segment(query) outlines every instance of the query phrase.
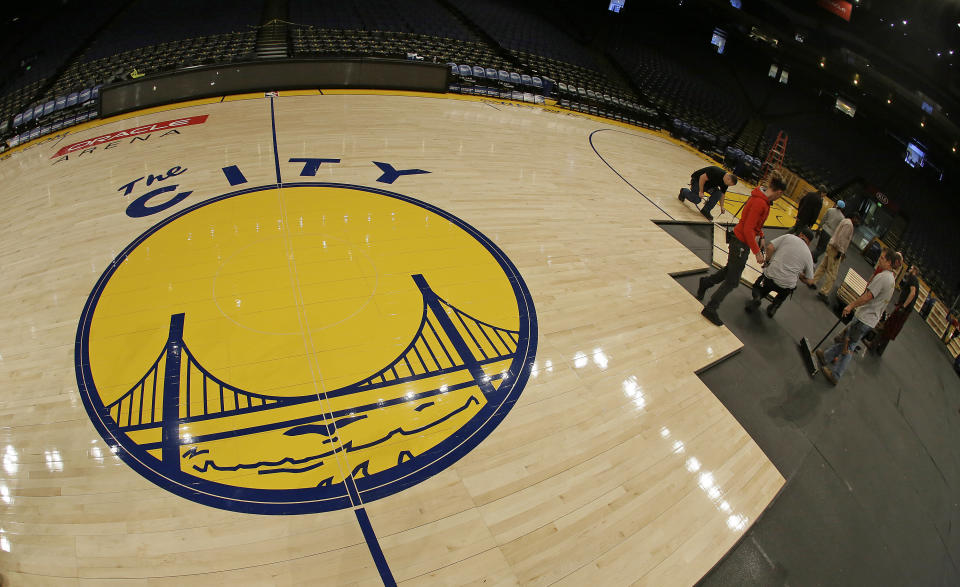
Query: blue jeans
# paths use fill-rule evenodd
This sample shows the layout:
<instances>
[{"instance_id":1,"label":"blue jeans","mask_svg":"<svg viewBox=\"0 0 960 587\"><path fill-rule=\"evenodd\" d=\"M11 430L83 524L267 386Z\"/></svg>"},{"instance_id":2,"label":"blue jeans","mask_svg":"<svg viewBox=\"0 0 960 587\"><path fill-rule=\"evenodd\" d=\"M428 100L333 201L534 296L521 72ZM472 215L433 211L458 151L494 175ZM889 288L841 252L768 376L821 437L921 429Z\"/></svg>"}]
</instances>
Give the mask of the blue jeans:
<instances>
[{"instance_id":1,"label":"blue jeans","mask_svg":"<svg viewBox=\"0 0 960 587\"><path fill-rule=\"evenodd\" d=\"M872 327L865 324L855 317L850 323L844 331L849 339L847 355L842 355L843 343L837 343L828 348L825 352L825 357L836 379L840 379L847 367L854 353L858 349L860 341L865 334L873 329ZM832 363L839 357L838 363L834 364ZM841 336L845 336L842 331Z\"/></svg>"},{"instance_id":2,"label":"blue jeans","mask_svg":"<svg viewBox=\"0 0 960 587\"><path fill-rule=\"evenodd\" d=\"M685 200L698 204L703 200L699 195L699 180L691 179L690 189L682 188L681 191ZM705 214L710 212L720 200L722 194L719 189L715 188L706 192L710 196L704 205L701 210Z\"/></svg>"}]
</instances>

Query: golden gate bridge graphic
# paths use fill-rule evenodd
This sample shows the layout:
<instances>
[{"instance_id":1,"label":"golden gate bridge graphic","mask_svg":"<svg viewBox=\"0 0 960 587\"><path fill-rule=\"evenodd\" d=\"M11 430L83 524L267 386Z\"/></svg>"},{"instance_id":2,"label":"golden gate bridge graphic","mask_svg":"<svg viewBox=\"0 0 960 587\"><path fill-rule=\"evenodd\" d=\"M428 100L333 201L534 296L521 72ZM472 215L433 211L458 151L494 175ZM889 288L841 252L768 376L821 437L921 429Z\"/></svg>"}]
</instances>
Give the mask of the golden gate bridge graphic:
<instances>
[{"instance_id":1,"label":"golden gate bridge graphic","mask_svg":"<svg viewBox=\"0 0 960 587\"><path fill-rule=\"evenodd\" d=\"M533 347L526 332L499 327L470 316L436 294L421 274L411 275L422 295L423 307L420 325L406 348L388 365L360 381L319 395L283 396L258 393L229 384L206 370L184 341L185 314L171 315L168 339L160 353L140 379L128 391L102 408L119 432L160 463L156 468L171 476L182 477L184 461L210 451L197 448L207 442L276 430L295 435L318 430L328 437L336 437L337 430L381 408L402 404L420 403L415 410L434 405L429 399L455 389L480 388L484 404L509 390L505 382L519 371L516 359L524 360ZM301 473L322 465L322 459L340 452L349 453L390 441L394 437L422 433L482 403L470 394L466 403L427 423L415 428L392 427L379 438L357 445L349 442L316 455L300 458L284 457L277 460L221 467L209 460L193 469L198 472L255 469L261 475L280 472ZM367 391L398 386L417 390L371 403L362 403ZM195 436L185 435L184 431L219 419L241 422ZM330 411L322 408L321 401L340 397L349 408ZM369 474L366 461L351 472L350 477ZM447 376L461 376L456 384L433 385ZM397 466L415 456L404 450L398 457ZM260 413L256 420L243 425L244 415ZM284 408L303 406L292 411Z\"/></svg>"}]
</instances>

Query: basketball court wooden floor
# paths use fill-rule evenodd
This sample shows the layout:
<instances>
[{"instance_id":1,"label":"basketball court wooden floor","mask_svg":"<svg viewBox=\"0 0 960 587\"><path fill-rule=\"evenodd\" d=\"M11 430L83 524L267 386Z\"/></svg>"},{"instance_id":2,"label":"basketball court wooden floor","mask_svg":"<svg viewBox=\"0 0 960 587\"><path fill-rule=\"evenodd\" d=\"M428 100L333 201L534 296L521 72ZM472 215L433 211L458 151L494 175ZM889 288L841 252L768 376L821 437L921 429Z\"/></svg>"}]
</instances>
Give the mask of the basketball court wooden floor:
<instances>
[{"instance_id":1,"label":"basketball court wooden floor","mask_svg":"<svg viewBox=\"0 0 960 587\"><path fill-rule=\"evenodd\" d=\"M771 502L785 480L695 373L739 349L738 339L699 316L701 305L669 276L705 266L652 221L703 219L675 194L706 158L662 135L555 110L479 100L362 93L296 92L273 97L248 95L180 104L99 122L19 149L0 160L3 201L0 351L0 570L5 585L416 584L692 585L720 559Z\"/></svg>"}]
</instances>

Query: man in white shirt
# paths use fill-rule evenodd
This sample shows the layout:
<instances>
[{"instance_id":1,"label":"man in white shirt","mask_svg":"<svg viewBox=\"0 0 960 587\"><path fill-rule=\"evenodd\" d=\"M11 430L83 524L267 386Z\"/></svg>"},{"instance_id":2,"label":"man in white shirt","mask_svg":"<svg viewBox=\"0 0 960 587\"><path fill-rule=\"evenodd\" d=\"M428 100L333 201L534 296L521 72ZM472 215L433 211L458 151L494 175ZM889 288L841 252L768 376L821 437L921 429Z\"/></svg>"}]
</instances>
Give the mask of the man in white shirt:
<instances>
[{"instance_id":1,"label":"man in white shirt","mask_svg":"<svg viewBox=\"0 0 960 587\"><path fill-rule=\"evenodd\" d=\"M879 272L870 280L864 293L844 308L842 312L844 317L856 310L854 317L840 336L840 340L825 351L818 349L816 353L821 365L821 370L829 381L836 386L846 369L853 354L858 348L861 338L875 327L894 292L895 286L894 274L902 262L902 256L884 249L878 262Z\"/></svg>"},{"instance_id":2,"label":"man in white shirt","mask_svg":"<svg viewBox=\"0 0 960 587\"><path fill-rule=\"evenodd\" d=\"M850 218L845 218L838 224L828 245L823 259L814 274L813 281L818 283L823 277L824 281L816 295L825 303L829 301L828 297L832 290L838 273L840 264L844 258L853 236L854 228L860 224L859 214L853 214Z\"/></svg>"},{"instance_id":3,"label":"man in white shirt","mask_svg":"<svg viewBox=\"0 0 960 587\"><path fill-rule=\"evenodd\" d=\"M800 226L797 234L784 234L766 245L766 257L767 263L762 274L753 285L752 300L745 306L745 311L751 312L759 308L762 299L771 292L776 292L776 296L767 309L767 315L771 318L796 287L798 280L808 284L813 283L814 266L809 244L813 237L813 232L809 227Z\"/></svg>"}]
</instances>

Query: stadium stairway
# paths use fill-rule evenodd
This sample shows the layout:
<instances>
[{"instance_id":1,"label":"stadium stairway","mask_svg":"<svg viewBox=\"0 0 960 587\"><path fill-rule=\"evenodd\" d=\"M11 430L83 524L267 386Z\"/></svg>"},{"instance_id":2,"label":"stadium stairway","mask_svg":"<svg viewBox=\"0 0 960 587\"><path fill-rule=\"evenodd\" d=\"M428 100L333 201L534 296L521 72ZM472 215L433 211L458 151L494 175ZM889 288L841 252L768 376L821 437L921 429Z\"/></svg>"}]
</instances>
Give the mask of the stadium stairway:
<instances>
[{"instance_id":1,"label":"stadium stairway","mask_svg":"<svg viewBox=\"0 0 960 587\"><path fill-rule=\"evenodd\" d=\"M257 36L255 53L258 59L274 59L285 58L291 55L287 22L289 8L287 0L267 0L264 5L263 14L260 27Z\"/></svg>"}]
</instances>

